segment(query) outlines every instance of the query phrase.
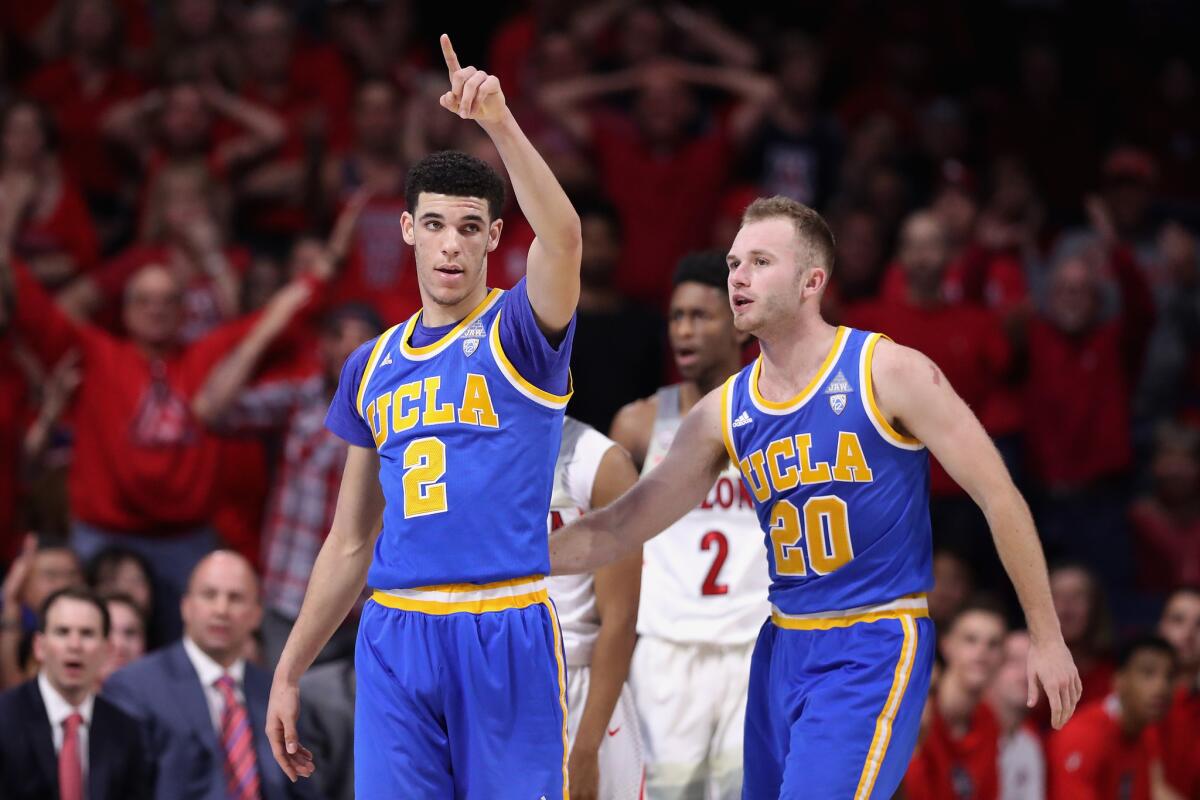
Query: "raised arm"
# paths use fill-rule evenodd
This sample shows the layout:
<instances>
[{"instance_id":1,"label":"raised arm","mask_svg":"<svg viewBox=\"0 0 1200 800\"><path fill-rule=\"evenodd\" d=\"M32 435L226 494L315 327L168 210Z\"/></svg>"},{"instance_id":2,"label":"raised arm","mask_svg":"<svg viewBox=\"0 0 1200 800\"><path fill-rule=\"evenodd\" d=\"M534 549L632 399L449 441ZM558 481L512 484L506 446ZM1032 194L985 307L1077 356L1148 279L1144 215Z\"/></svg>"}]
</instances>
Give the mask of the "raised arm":
<instances>
[{"instance_id":1,"label":"raised arm","mask_svg":"<svg viewBox=\"0 0 1200 800\"><path fill-rule=\"evenodd\" d=\"M527 264L528 295L540 328L547 337L555 337L566 329L576 310L580 289L581 230L579 216L549 167L520 128L506 103L498 79L473 67L461 67L448 36L442 35L441 44L451 83L451 90L441 96L441 105L463 118L476 120L493 141L508 172L515 196L536 237L530 248Z\"/></svg>"},{"instance_id":2,"label":"raised arm","mask_svg":"<svg viewBox=\"0 0 1200 800\"><path fill-rule=\"evenodd\" d=\"M955 481L971 496L985 514L1002 562L1024 610L1032 642L1028 675L1029 706L1036 704L1038 681L1044 687L1051 705L1053 726L1060 729L1072 714L1081 692L1081 680L1063 639L1051 598L1045 559L1028 506L1013 483L998 452L980 423L934 363L917 351L882 340L877 344L872 370L876 399L884 417L923 442Z\"/></svg>"},{"instance_id":3,"label":"raised arm","mask_svg":"<svg viewBox=\"0 0 1200 800\"><path fill-rule=\"evenodd\" d=\"M235 166L252 160L281 145L286 138L287 130L284 121L272 110L231 93L216 84L208 84L200 88L206 103L217 113L233 121L245 130L245 134L220 145L217 150L217 160L227 166Z\"/></svg>"},{"instance_id":4,"label":"raised arm","mask_svg":"<svg viewBox=\"0 0 1200 800\"><path fill-rule=\"evenodd\" d=\"M296 727L299 708L299 680L352 608L364 587L375 541L380 531L385 502L378 479L379 455L374 449L350 446L331 530L315 561L302 607L275 671L267 716L266 732L276 761L291 780L311 776L314 766L311 755L300 743Z\"/></svg>"},{"instance_id":5,"label":"raised arm","mask_svg":"<svg viewBox=\"0 0 1200 800\"><path fill-rule=\"evenodd\" d=\"M702 502L728 460L721 433L721 388L707 394L687 415L664 461L613 504L572 523L550 537L552 573L563 574L592 571L625 555L645 543Z\"/></svg>"}]
</instances>

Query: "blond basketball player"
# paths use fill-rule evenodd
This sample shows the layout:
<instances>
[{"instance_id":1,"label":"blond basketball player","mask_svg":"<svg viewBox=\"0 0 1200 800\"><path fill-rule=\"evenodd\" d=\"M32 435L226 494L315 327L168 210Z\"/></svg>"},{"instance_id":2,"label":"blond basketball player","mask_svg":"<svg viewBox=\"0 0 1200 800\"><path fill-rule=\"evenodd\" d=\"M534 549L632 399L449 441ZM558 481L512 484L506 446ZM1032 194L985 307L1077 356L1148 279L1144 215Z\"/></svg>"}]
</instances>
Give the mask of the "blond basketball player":
<instances>
[{"instance_id":1,"label":"blond basketball player","mask_svg":"<svg viewBox=\"0 0 1200 800\"><path fill-rule=\"evenodd\" d=\"M568 670L568 729L570 744L569 772L571 800L639 800L644 778L642 741L631 693L626 683L636 637L641 561L640 548L633 553L592 573L552 577L548 587L559 616ZM593 509L607 505L636 483L638 474L627 453L614 442L582 422L566 416L555 471L549 523L552 532Z\"/></svg>"},{"instance_id":2,"label":"blond basketball player","mask_svg":"<svg viewBox=\"0 0 1200 800\"><path fill-rule=\"evenodd\" d=\"M702 504L645 545L638 626L640 638L633 660L631 682L647 745L647 795L651 798L739 798L742 785L742 741L751 656L757 633L770 613L765 547L752 502L733 464L728 462ZM723 252L713 251L687 255L678 266L670 305L669 340L683 382L660 389L655 396L624 407L613 424L612 437L628 449L645 474L658 464L668 451L684 416L698 400L738 371L747 337L735 329L727 291L728 270Z\"/></svg>"}]
</instances>

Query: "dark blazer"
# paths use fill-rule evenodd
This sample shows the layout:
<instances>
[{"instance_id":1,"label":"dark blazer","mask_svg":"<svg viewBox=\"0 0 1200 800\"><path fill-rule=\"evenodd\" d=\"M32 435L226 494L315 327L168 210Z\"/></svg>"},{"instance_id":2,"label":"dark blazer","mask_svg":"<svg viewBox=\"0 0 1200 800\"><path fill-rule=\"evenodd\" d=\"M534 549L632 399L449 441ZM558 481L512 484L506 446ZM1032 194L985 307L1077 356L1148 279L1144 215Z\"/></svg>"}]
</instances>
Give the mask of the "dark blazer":
<instances>
[{"instance_id":1,"label":"dark blazer","mask_svg":"<svg viewBox=\"0 0 1200 800\"><path fill-rule=\"evenodd\" d=\"M157 800L225 800L224 753L213 725L203 688L181 642L148 655L113 674L105 683L104 694L142 724L143 735L154 778L153 797ZM288 800L314 797L306 781L291 783L275 761L264 731L270 684L268 673L247 663L243 688L257 760L263 800Z\"/></svg>"},{"instance_id":2,"label":"dark blazer","mask_svg":"<svg viewBox=\"0 0 1200 800\"><path fill-rule=\"evenodd\" d=\"M8 800L55 800L59 797L58 774L58 758L54 748L51 724L35 679L0 694L0 788L0 796ZM149 797L149 777L146 771L139 728L134 720L102 697L95 697L88 737L87 797L91 800L143 799Z\"/></svg>"}]
</instances>

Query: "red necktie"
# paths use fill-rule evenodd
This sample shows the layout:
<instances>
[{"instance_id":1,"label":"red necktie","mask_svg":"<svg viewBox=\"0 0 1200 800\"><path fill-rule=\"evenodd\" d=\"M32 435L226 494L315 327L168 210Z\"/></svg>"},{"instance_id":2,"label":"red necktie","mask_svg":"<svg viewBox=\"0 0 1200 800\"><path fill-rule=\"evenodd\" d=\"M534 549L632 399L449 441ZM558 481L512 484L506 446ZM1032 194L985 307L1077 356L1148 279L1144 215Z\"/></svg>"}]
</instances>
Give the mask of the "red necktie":
<instances>
[{"instance_id":1,"label":"red necktie","mask_svg":"<svg viewBox=\"0 0 1200 800\"><path fill-rule=\"evenodd\" d=\"M223 696L224 710L221 719L220 739L226 756L225 769L227 780L227 796L232 800L258 800L260 783L257 767L253 739L247 712L235 695L233 679L225 674L214 683Z\"/></svg>"},{"instance_id":2,"label":"red necktie","mask_svg":"<svg viewBox=\"0 0 1200 800\"><path fill-rule=\"evenodd\" d=\"M81 714L75 712L63 721L64 734L62 746L59 755L58 773L59 781L59 795L61 800L83 800L84 794L78 730L83 720Z\"/></svg>"}]
</instances>

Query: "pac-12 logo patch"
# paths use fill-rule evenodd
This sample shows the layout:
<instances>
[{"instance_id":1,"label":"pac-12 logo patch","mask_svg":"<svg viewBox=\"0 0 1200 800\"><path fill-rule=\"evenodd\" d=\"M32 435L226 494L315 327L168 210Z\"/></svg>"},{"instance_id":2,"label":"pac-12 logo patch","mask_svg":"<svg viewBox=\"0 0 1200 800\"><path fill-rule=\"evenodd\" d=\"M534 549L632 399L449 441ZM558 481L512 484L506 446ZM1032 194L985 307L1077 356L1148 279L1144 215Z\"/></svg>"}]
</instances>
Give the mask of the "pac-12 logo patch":
<instances>
[{"instance_id":1,"label":"pac-12 logo patch","mask_svg":"<svg viewBox=\"0 0 1200 800\"><path fill-rule=\"evenodd\" d=\"M486 335L485 330L481 321L475 320L461 335L463 352L465 356L470 357L478 348L480 340Z\"/></svg>"},{"instance_id":2,"label":"pac-12 logo patch","mask_svg":"<svg viewBox=\"0 0 1200 800\"><path fill-rule=\"evenodd\" d=\"M823 393L828 396L831 409L838 415L842 414L846 407L848 394L853 392L854 390L845 377L843 372L839 370L834 379L828 384Z\"/></svg>"}]
</instances>

